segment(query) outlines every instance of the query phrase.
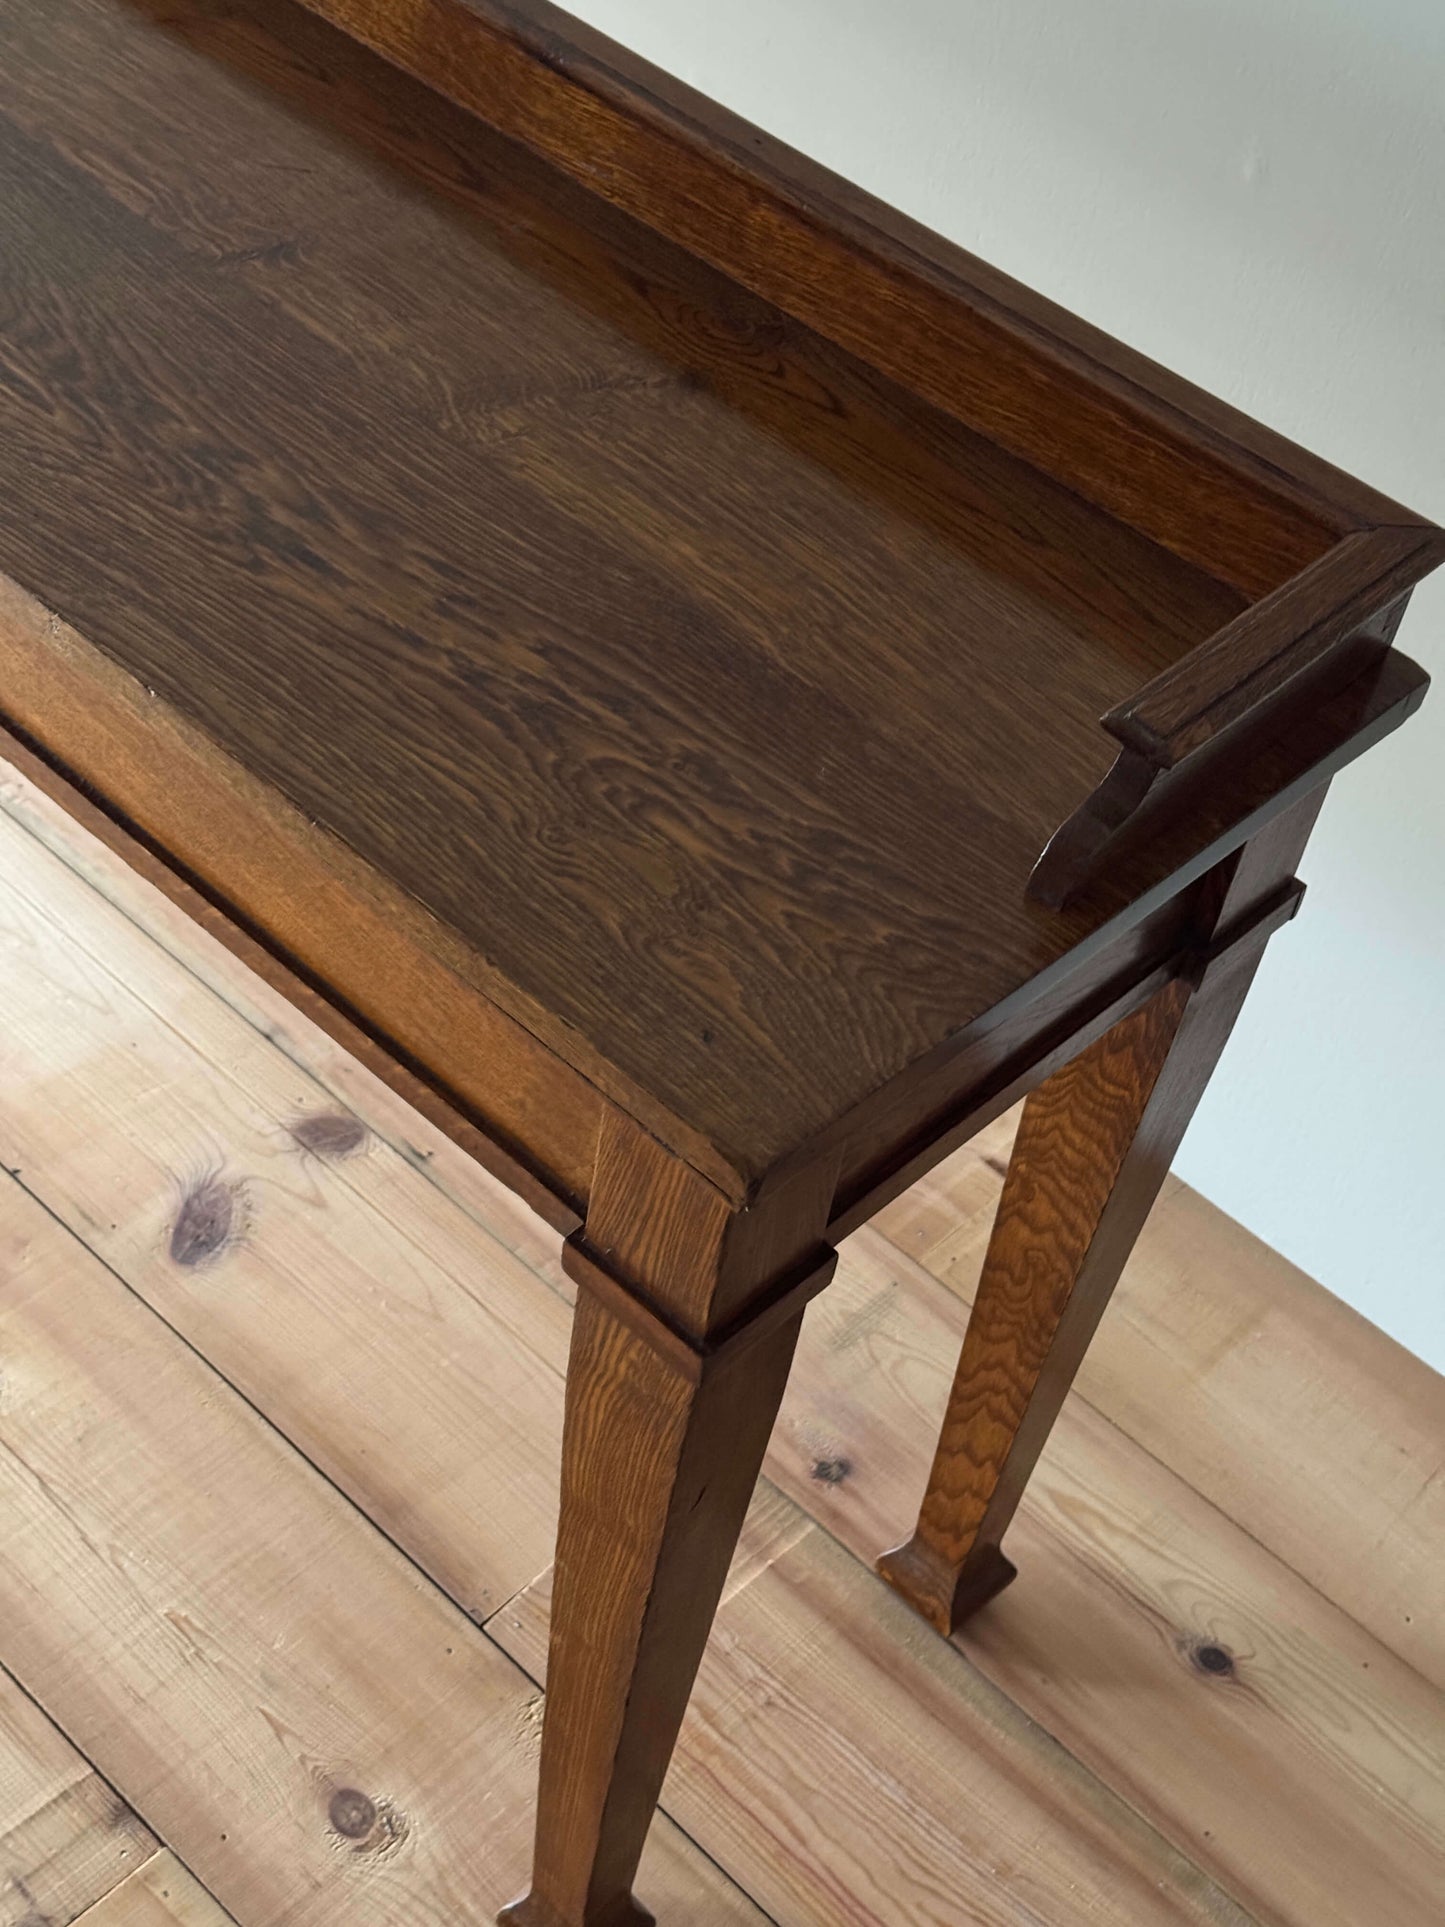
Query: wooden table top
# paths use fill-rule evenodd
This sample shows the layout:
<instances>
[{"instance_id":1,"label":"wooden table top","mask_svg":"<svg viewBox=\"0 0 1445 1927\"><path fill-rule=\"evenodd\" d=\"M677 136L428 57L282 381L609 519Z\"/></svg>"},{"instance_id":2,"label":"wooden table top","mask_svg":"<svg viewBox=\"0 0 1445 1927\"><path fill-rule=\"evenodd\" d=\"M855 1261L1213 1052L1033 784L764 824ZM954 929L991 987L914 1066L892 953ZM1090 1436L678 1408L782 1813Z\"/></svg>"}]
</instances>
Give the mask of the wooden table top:
<instances>
[{"instance_id":1,"label":"wooden table top","mask_svg":"<svg viewBox=\"0 0 1445 1927\"><path fill-rule=\"evenodd\" d=\"M0 9L0 570L445 928L501 1005L588 1073L605 1064L746 1173L756 1174L1027 985L1122 908L1117 894L1058 913L1024 894L1039 850L1107 774L1116 748L1097 722L1330 547L1340 525L1285 491L1253 548L1211 567L950 413L286 0L53 0Z\"/></svg>"}]
</instances>

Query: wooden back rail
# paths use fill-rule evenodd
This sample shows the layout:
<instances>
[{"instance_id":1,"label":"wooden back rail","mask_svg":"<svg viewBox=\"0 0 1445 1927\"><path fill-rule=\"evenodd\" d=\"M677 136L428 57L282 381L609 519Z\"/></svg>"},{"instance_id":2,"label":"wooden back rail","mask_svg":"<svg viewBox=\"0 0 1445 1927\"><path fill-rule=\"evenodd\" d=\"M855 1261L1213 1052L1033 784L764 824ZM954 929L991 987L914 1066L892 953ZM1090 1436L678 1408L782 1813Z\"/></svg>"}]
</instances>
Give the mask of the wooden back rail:
<instances>
[{"instance_id":1,"label":"wooden back rail","mask_svg":"<svg viewBox=\"0 0 1445 1927\"><path fill-rule=\"evenodd\" d=\"M1392 583L1409 586L1445 555L1438 529L1186 383L801 156L544 1L434 0L402 10L384 0L307 0L307 4L600 193L955 416L1028 459L1148 535L1263 601L1103 720L1108 731L1167 769L1285 685L1389 599ZM1254 561L1262 535L1287 547L1297 577Z\"/></svg>"},{"instance_id":2,"label":"wooden back rail","mask_svg":"<svg viewBox=\"0 0 1445 1927\"><path fill-rule=\"evenodd\" d=\"M1062 907L1089 882L1113 839L1162 778L1221 743L1246 751L1252 733L1289 728L1294 706L1360 666L1371 645L1389 647L1379 616L1445 556L1440 530L1137 355L540 0L429 0L402 8L390 0L305 0L308 5L407 70L798 319L1176 553L1245 592L1254 606L1100 720L1123 747L1113 771L1044 848L1029 887L1041 902Z\"/></svg>"}]
</instances>

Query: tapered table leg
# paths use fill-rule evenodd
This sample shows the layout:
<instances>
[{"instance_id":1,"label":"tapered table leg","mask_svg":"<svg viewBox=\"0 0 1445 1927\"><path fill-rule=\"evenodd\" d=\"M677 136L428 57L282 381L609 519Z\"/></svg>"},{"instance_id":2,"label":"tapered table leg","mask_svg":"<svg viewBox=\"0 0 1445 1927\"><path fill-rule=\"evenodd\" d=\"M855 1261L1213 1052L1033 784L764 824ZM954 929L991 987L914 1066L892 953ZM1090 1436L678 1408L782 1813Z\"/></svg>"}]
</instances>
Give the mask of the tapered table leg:
<instances>
[{"instance_id":1,"label":"tapered table leg","mask_svg":"<svg viewBox=\"0 0 1445 1927\"><path fill-rule=\"evenodd\" d=\"M1188 1006L1189 986L1175 983L1047 1081L1026 1103L919 1518L913 1537L880 1561L880 1571L933 1625L947 1634L1015 1576L1000 1541L1168 1164L1169 1151L1158 1130L1144 1127ZM1207 1074L1198 1045L1180 1055L1172 1080L1200 1086Z\"/></svg>"},{"instance_id":2,"label":"tapered table leg","mask_svg":"<svg viewBox=\"0 0 1445 1927\"><path fill-rule=\"evenodd\" d=\"M787 1377L806 1300L831 1275L832 1257L818 1242L826 1216L826 1183L811 1210L786 1197L775 1211L731 1216L711 1188L631 1127L618 1127L602 1154L586 1237L568 1246L567 1267L580 1283L567 1387L562 1486L532 1889L501 1916L515 1927L627 1927L653 1919L630 1892L642 1848Z\"/></svg>"},{"instance_id":3,"label":"tapered table leg","mask_svg":"<svg viewBox=\"0 0 1445 1927\"><path fill-rule=\"evenodd\" d=\"M1212 928L1203 932L1198 968L1175 980L1041 1085L1026 1102L916 1529L910 1539L881 1558L878 1571L936 1628L947 1635L1016 1576L1000 1542L1242 1004L1272 922L1267 913L1290 874L1322 800L1318 795L1284 818L1217 879Z\"/></svg>"}]
</instances>

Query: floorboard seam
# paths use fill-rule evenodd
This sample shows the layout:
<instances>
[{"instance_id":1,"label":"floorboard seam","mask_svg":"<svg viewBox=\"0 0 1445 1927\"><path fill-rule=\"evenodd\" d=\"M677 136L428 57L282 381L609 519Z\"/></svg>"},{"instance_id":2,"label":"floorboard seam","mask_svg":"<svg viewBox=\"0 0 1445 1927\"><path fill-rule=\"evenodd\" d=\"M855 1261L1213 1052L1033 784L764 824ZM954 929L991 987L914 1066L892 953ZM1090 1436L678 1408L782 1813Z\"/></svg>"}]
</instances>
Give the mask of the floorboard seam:
<instances>
[{"instance_id":1,"label":"floorboard seam","mask_svg":"<svg viewBox=\"0 0 1445 1927\"><path fill-rule=\"evenodd\" d=\"M1445 1700L1445 1688L1422 1671L1377 1632L1363 1625L1349 1610L1238 1519L1218 1501L1191 1483L1189 1479L1076 1386L1066 1394L1066 1400L1082 1405L1123 1440L1169 1478L1179 1482L1216 1516L1244 1537L1278 1567L1391 1656L1430 1691ZM972 1303L962 1299L961 1295L880 1232L877 1237L908 1266L916 1266L931 1283L949 1294L971 1314ZM906 1281L899 1279L900 1289L909 1290ZM827 1530L826 1522L818 1521Z\"/></svg>"},{"instance_id":2,"label":"floorboard seam","mask_svg":"<svg viewBox=\"0 0 1445 1927\"><path fill-rule=\"evenodd\" d=\"M129 1869L103 1894L96 1897L73 1921L72 1927L84 1927L84 1922L98 1909L109 1901L118 1889L164 1852L169 1852L224 1913L219 1899L199 1878L180 1852L159 1831L132 1800L95 1763L73 1735L10 1666L4 1655L0 1653L0 1670L22 1697L30 1702L66 1741L91 1775L112 1794L117 1803L136 1816L155 1842L155 1849L134 1867Z\"/></svg>"},{"instance_id":3,"label":"floorboard seam","mask_svg":"<svg viewBox=\"0 0 1445 1927\"><path fill-rule=\"evenodd\" d=\"M15 1171L0 1166L14 1184L44 1212L68 1239L72 1239L253 1414L313 1476L321 1480L365 1527L383 1541L458 1614L470 1630L538 1691L546 1692L540 1681L485 1630L504 1603L479 1622L412 1555L321 1467L316 1464L267 1413L208 1358L195 1343L173 1325L114 1265L95 1249ZM715 1867L732 1886L748 1900L768 1927L779 1927L745 1886L662 1807L671 1822L701 1857ZM137 1802L92 1766L98 1776L195 1878L185 1858L168 1842ZM74 1741L48 1707L14 1674L17 1684L89 1765L89 1756ZM220 1897L211 1893L218 1906L228 1912ZM509 1604L525 1587L509 1596Z\"/></svg>"},{"instance_id":4,"label":"floorboard seam","mask_svg":"<svg viewBox=\"0 0 1445 1927\"><path fill-rule=\"evenodd\" d=\"M297 1072L350 1114L356 1115L355 1103L283 1035L276 1035L259 1016L253 1016L236 1003L185 954L139 918L125 903L86 873L63 844L57 847L0 797L0 813L125 921L141 938L178 966L187 976ZM502 1238L467 1202L438 1178L431 1159L363 1116L367 1130L493 1243L510 1254L555 1297L570 1305L570 1299L522 1252ZM286 1001L240 958L233 955L200 924L194 926L199 941L214 943L236 968L247 971L267 993ZM126 985L155 1019L193 1048L192 1041L133 985ZM51 925L101 969L108 969L105 961L50 914ZM305 1011L288 1004L289 1017L319 1030ZM214 1070L243 1091L244 1083L217 1066ZM377 1079L395 1103L406 1105L407 1100ZM349 1057L344 1047L321 1031L331 1049ZM133 878L146 889L156 888L138 871ZM366 1077L376 1076L358 1059L350 1059ZM446 1135L417 1111L425 1129ZM99 848L118 863L123 861L102 843ZM45 905L34 905L44 915ZM459 1157L467 1154L456 1146Z\"/></svg>"},{"instance_id":5,"label":"floorboard seam","mask_svg":"<svg viewBox=\"0 0 1445 1927\"><path fill-rule=\"evenodd\" d=\"M1051 1746L1067 1757L1079 1774L1101 1788L1131 1812L1169 1852L1177 1856L1211 1889L1220 1895L1234 1911L1232 1927L1272 1927L1276 1924L1255 1914L1238 1901L1223 1883L1199 1864L1185 1847L1172 1840L1127 1794L1089 1766L1055 1734L951 1640L933 1630L920 1617L919 1626L953 1652L960 1664L975 1668L1016 1714ZM819 1517L765 1474L759 1482L799 1509L825 1537L874 1580L885 1597L897 1597L871 1565L855 1552L823 1518Z\"/></svg>"}]
</instances>

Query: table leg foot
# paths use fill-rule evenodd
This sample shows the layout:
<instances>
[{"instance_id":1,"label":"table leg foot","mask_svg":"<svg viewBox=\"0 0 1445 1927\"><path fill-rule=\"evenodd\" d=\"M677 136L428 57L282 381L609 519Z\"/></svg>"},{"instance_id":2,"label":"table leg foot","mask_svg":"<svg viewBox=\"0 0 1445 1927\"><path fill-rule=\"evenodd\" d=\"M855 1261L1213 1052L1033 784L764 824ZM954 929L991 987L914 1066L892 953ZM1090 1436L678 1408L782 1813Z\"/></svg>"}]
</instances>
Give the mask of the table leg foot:
<instances>
[{"instance_id":1,"label":"table leg foot","mask_svg":"<svg viewBox=\"0 0 1445 1927\"><path fill-rule=\"evenodd\" d=\"M630 1896L613 1903L609 1910L579 1917L566 1917L548 1903L529 1893L507 1906L498 1917L498 1927L657 1927L653 1914Z\"/></svg>"},{"instance_id":2,"label":"table leg foot","mask_svg":"<svg viewBox=\"0 0 1445 1927\"><path fill-rule=\"evenodd\" d=\"M881 1556L876 1571L931 1625L946 1638L1006 1588L1017 1575L1017 1569L998 1547L978 1547L957 1571L940 1561L925 1542L916 1536Z\"/></svg>"}]
</instances>

